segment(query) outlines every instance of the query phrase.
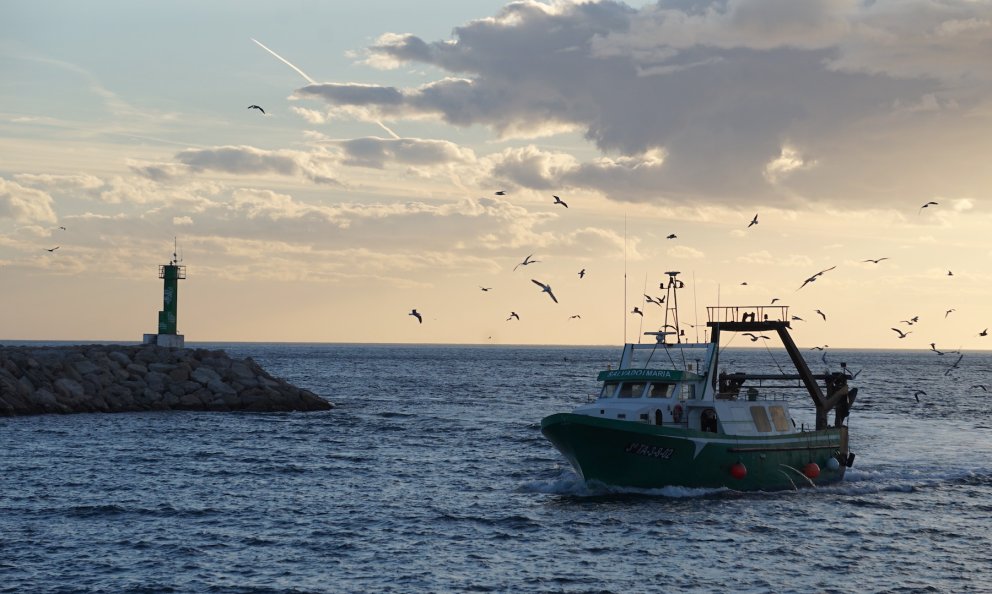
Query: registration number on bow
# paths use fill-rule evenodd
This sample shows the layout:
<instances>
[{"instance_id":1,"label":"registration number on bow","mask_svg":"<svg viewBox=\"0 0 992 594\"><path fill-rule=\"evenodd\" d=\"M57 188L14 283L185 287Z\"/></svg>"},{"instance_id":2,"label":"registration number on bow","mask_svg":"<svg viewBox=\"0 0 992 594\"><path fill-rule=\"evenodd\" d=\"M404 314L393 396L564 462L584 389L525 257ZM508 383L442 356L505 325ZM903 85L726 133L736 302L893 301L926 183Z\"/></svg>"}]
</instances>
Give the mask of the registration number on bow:
<instances>
[{"instance_id":1,"label":"registration number on bow","mask_svg":"<svg viewBox=\"0 0 992 594\"><path fill-rule=\"evenodd\" d=\"M631 442L625 447L625 452L640 455L667 460L671 458L674 453L673 449Z\"/></svg>"}]
</instances>

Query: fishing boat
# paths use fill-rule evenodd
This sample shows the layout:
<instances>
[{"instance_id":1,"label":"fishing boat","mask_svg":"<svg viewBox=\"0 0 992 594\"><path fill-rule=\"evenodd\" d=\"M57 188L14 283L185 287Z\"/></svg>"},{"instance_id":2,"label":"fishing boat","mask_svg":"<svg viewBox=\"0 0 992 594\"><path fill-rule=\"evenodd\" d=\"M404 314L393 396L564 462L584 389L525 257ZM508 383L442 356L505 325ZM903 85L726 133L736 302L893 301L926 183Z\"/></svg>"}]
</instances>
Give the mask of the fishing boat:
<instances>
[{"instance_id":1,"label":"fishing boat","mask_svg":"<svg viewBox=\"0 0 992 594\"><path fill-rule=\"evenodd\" d=\"M598 373L602 387L597 397L569 413L552 414L541 421L541 432L565 457L583 479L617 487L648 489L676 486L694 488L728 488L745 491L794 489L839 482L856 457L849 449L847 419L858 392L846 384L850 375L844 363L839 370L813 374L791 337L788 306L724 306L707 308L708 342L687 342L678 320L677 289L683 286L676 272L666 272L665 324L660 331L644 333L655 338L650 344L625 344L618 366ZM778 373L720 372L721 339L736 333L767 342L777 335L795 370L791 373L779 366ZM807 392L815 410L815 422L797 424L790 411L790 400Z\"/></svg>"}]
</instances>

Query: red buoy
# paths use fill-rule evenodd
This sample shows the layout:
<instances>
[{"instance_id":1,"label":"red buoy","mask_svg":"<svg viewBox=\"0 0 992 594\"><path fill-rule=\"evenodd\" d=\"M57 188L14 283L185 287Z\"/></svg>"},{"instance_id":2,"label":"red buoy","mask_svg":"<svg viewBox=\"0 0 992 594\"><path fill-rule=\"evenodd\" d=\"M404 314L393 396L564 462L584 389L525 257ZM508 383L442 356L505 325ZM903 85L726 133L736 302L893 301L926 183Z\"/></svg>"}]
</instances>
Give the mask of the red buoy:
<instances>
[{"instance_id":1,"label":"red buoy","mask_svg":"<svg viewBox=\"0 0 992 594\"><path fill-rule=\"evenodd\" d=\"M820 468L815 462L811 462L803 467L803 474L809 478L814 479L818 477L820 473Z\"/></svg>"},{"instance_id":2,"label":"red buoy","mask_svg":"<svg viewBox=\"0 0 992 594\"><path fill-rule=\"evenodd\" d=\"M745 478L747 474L747 468L742 462L738 462L731 466L730 471L731 476L737 480L741 480Z\"/></svg>"}]
</instances>

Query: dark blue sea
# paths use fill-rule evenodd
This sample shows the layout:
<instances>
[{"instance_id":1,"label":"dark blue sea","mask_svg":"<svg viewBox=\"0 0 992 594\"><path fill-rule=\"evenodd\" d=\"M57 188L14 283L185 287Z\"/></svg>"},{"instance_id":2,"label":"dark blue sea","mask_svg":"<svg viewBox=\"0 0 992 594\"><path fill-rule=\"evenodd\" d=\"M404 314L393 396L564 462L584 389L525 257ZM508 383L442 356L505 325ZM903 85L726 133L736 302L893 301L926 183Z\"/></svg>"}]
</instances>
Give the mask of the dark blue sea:
<instances>
[{"instance_id":1,"label":"dark blue sea","mask_svg":"<svg viewBox=\"0 0 992 594\"><path fill-rule=\"evenodd\" d=\"M835 486L771 493L676 489L628 493L583 484L538 430L541 417L576 407L596 391L595 374L618 359L617 348L225 344L231 356L251 356L272 373L320 394L338 405L329 412L277 414L164 412L0 418L0 593L43 593L632 592L992 592L992 395L973 385L992 385L992 352L967 353L955 369L956 355L903 351L830 351L808 354L813 371L847 362L861 391L850 418L851 446L858 456L844 483ZM774 369L788 361L782 352L737 349L723 353L731 369ZM812 421L808 397L797 391L793 407Z\"/></svg>"}]
</instances>

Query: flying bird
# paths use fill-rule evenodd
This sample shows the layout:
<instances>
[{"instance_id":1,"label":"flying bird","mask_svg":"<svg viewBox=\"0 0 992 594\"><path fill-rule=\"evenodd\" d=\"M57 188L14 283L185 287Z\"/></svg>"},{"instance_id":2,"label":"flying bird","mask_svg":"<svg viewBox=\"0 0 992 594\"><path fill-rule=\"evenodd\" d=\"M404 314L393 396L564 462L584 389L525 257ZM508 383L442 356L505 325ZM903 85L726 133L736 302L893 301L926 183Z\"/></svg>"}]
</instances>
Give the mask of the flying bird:
<instances>
[{"instance_id":1,"label":"flying bird","mask_svg":"<svg viewBox=\"0 0 992 594\"><path fill-rule=\"evenodd\" d=\"M559 303L557 299L554 295L550 286L534 279L531 279L533 283L541 287L543 292L546 292L555 303Z\"/></svg>"},{"instance_id":2,"label":"flying bird","mask_svg":"<svg viewBox=\"0 0 992 594\"><path fill-rule=\"evenodd\" d=\"M891 329L899 334L898 338L902 339L906 337L911 331L903 333L900 329L895 328L891 328Z\"/></svg>"},{"instance_id":3,"label":"flying bird","mask_svg":"<svg viewBox=\"0 0 992 594\"><path fill-rule=\"evenodd\" d=\"M798 316L794 315L792 316L791 317L791 321L805 321L805 320Z\"/></svg>"},{"instance_id":4,"label":"flying bird","mask_svg":"<svg viewBox=\"0 0 992 594\"><path fill-rule=\"evenodd\" d=\"M753 218L750 222L747 228L749 228L754 225L758 224L758 214L756 213Z\"/></svg>"},{"instance_id":5,"label":"flying bird","mask_svg":"<svg viewBox=\"0 0 992 594\"><path fill-rule=\"evenodd\" d=\"M815 281L818 277L822 276L826 272L830 271L836 268L836 265L829 268L822 270L807 278L799 288L797 291L801 289L810 283Z\"/></svg>"},{"instance_id":6,"label":"flying bird","mask_svg":"<svg viewBox=\"0 0 992 594\"><path fill-rule=\"evenodd\" d=\"M819 346L815 346L810 349L810 350L814 350L823 351L826 346L828 346L829 345L825 345L824 347Z\"/></svg>"},{"instance_id":7,"label":"flying bird","mask_svg":"<svg viewBox=\"0 0 992 594\"><path fill-rule=\"evenodd\" d=\"M644 294L644 296L647 302L657 304L655 305L661 306L663 305L666 297L664 296L658 298L654 298L650 295Z\"/></svg>"},{"instance_id":8,"label":"flying bird","mask_svg":"<svg viewBox=\"0 0 992 594\"><path fill-rule=\"evenodd\" d=\"M775 302L779 301L779 298L773 298L772 300L771 298L770 304L774 304Z\"/></svg>"},{"instance_id":9,"label":"flying bird","mask_svg":"<svg viewBox=\"0 0 992 594\"><path fill-rule=\"evenodd\" d=\"M541 261L531 260L533 254L527 256L524 260L516 266L515 266L513 270L515 271L519 266L527 266L527 265L540 262Z\"/></svg>"},{"instance_id":10,"label":"flying bird","mask_svg":"<svg viewBox=\"0 0 992 594\"><path fill-rule=\"evenodd\" d=\"M67 230L66 227L62 226L60 226L57 228L64 231Z\"/></svg>"},{"instance_id":11,"label":"flying bird","mask_svg":"<svg viewBox=\"0 0 992 594\"><path fill-rule=\"evenodd\" d=\"M50 249L46 248L46 251L51 252L53 252L59 249L60 247L61 246L57 246L55 247Z\"/></svg>"},{"instance_id":12,"label":"flying bird","mask_svg":"<svg viewBox=\"0 0 992 594\"><path fill-rule=\"evenodd\" d=\"M940 203L933 201L928 201L920 207L920 211L919 212L921 213L923 209L927 208L932 205L937 205Z\"/></svg>"},{"instance_id":13,"label":"flying bird","mask_svg":"<svg viewBox=\"0 0 992 594\"><path fill-rule=\"evenodd\" d=\"M510 316L505 320L508 321L515 318L515 319L520 320L520 319L519 315L515 312L511 311L511 312Z\"/></svg>"},{"instance_id":14,"label":"flying bird","mask_svg":"<svg viewBox=\"0 0 992 594\"><path fill-rule=\"evenodd\" d=\"M743 333L743 335L748 336L749 336L751 341L755 342L759 339L769 339L769 337L768 336L760 335L756 335L752 333Z\"/></svg>"},{"instance_id":15,"label":"flying bird","mask_svg":"<svg viewBox=\"0 0 992 594\"><path fill-rule=\"evenodd\" d=\"M863 263L867 263L869 262L877 264L882 261L885 260L890 259L887 257L881 257L883 258L873 259L867 259L862 261Z\"/></svg>"},{"instance_id":16,"label":"flying bird","mask_svg":"<svg viewBox=\"0 0 992 594\"><path fill-rule=\"evenodd\" d=\"M584 277L586 273L586 269L583 268L583 269L578 272L578 275L580 279L584 278Z\"/></svg>"},{"instance_id":17,"label":"flying bird","mask_svg":"<svg viewBox=\"0 0 992 594\"><path fill-rule=\"evenodd\" d=\"M988 327L981 332L977 335L983 337L987 336L988 332Z\"/></svg>"},{"instance_id":18,"label":"flying bird","mask_svg":"<svg viewBox=\"0 0 992 594\"><path fill-rule=\"evenodd\" d=\"M945 371L944 375L946 376L950 374L953 370L958 368L960 363L963 358L963 354L960 354L958 359L947 369Z\"/></svg>"},{"instance_id":19,"label":"flying bird","mask_svg":"<svg viewBox=\"0 0 992 594\"><path fill-rule=\"evenodd\" d=\"M577 315L572 315L567 319L581 319L581 315L575 314Z\"/></svg>"},{"instance_id":20,"label":"flying bird","mask_svg":"<svg viewBox=\"0 0 992 594\"><path fill-rule=\"evenodd\" d=\"M941 350L936 349L934 341L930 343L931 349L933 351L939 355L944 355L944 352L940 351Z\"/></svg>"},{"instance_id":21,"label":"flying bird","mask_svg":"<svg viewBox=\"0 0 992 594\"><path fill-rule=\"evenodd\" d=\"M639 308L635 306L630 313L633 314L641 315L643 318L643 313Z\"/></svg>"},{"instance_id":22,"label":"flying bird","mask_svg":"<svg viewBox=\"0 0 992 594\"><path fill-rule=\"evenodd\" d=\"M487 292L491 290L493 288L491 287L486 287L480 286L480 288L483 292Z\"/></svg>"},{"instance_id":23,"label":"flying bird","mask_svg":"<svg viewBox=\"0 0 992 594\"><path fill-rule=\"evenodd\" d=\"M673 233L667 236L666 239L676 239L677 237L677 235Z\"/></svg>"},{"instance_id":24,"label":"flying bird","mask_svg":"<svg viewBox=\"0 0 992 594\"><path fill-rule=\"evenodd\" d=\"M422 324L422 316L416 309L412 309L412 310L408 315L416 317L416 318L419 321L417 322Z\"/></svg>"},{"instance_id":25,"label":"flying bird","mask_svg":"<svg viewBox=\"0 0 992 594\"><path fill-rule=\"evenodd\" d=\"M263 108L257 105L253 105L255 104L248 106L247 110L248 109L256 109L260 111L261 113L265 114L265 112Z\"/></svg>"},{"instance_id":26,"label":"flying bird","mask_svg":"<svg viewBox=\"0 0 992 594\"><path fill-rule=\"evenodd\" d=\"M946 319L948 315L956 310L952 308L953 309L946 310L945 315L945 319Z\"/></svg>"},{"instance_id":27,"label":"flying bird","mask_svg":"<svg viewBox=\"0 0 992 594\"><path fill-rule=\"evenodd\" d=\"M500 190L495 192L495 195L502 196L506 195L506 192L502 190Z\"/></svg>"},{"instance_id":28,"label":"flying bird","mask_svg":"<svg viewBox=\"0 0 992 594\"><path fill-rule=\"evenodd\" d=\"M566 208L568 208L568 205L557 196L553 195L554 200L556 201L552 204L560 204Z\"/></svg>"},{"instance_id":29,"label":"flying bird","mask_svg":"<svg viewBox=\"0 0 992 594\"><path fill-rule=\"evenodd\" d=\"M953 276L953 272L949 270L948 269L947 276Z\"/></svg>"},{"instance_id":30,"label":"flying bird","mask_svg":"<svg viewBox=\"0 0 992 594\"><path fill-rule=\"evenodd\" d=\"M745 282L741 282L740 285L742 286L746 286L749 284L746 281Z\"/></svg>"},{"instance_id":31,"label":"flying bird","mask_svg":"<svg viewBox=\"0 0 992 594\"><path fill-rule=\"evenodd\" d=\"M817 314L821 315L824 321L826 321L827 317L825 313L818 309L814 310Z\"/></svg>"},{"instance_id":32,"label":"flying bird","mask_svg":"<svg viewBox=\"0 0 992 594\"><path fill-rule=\"evenodd\" d=\"M925 396L928 394L925 391L921 390L917 390L914 392L914 396L917 402L920 402L919 397L921 394Z\"/></svg>"},{"instance_id":33,"label":"flying bird","mask_svg":"<svg viewBox=\"0 0 992 594\"><path fill-rule=\"evenodd\" d=\"M980 388L981 390L987 392L989 388L985 385L981 384L977 384L971 386L972 389L976 388Z\"/></svg>"}]
</instances>

